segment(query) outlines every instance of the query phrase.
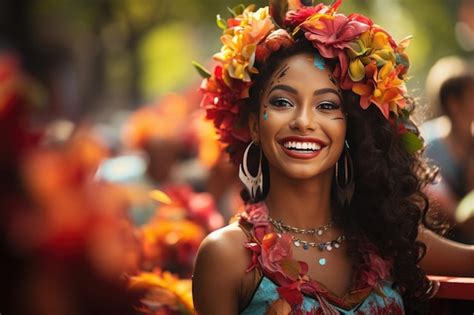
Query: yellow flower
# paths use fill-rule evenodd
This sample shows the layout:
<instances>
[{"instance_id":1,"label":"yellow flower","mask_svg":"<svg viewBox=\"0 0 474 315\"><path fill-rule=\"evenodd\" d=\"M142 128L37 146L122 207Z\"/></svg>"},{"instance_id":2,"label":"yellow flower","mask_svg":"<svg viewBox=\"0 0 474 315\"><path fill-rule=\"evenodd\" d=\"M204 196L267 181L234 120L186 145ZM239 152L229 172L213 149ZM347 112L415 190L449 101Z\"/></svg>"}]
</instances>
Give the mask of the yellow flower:
<instances>
[{"instance_id":1,"label":"yellow flower","mask_svg":"<svg viewBox=\"0 0 474 315\"><path fill-rule=\"evenodd\" d=\"M352 81L357 82L361 81L365 76L365 68L372 60L376 61L377 66L382 66L388 62L395 63L395 54L394 50L390 44L389 38L386 33L375 28L371 28L362 34L358 40L352 42L349 47L348 54L350 59L349 70L349 75Z\"/></svg>"},{"instance_id":2,"label":"yellow flower","mask_svg":"<svg viewBox=\"0 0 474 315\"><path fill-rule=\"evenodd\" d=\"M245 82L251 82L250 75L259 72L254 66L255 60L255 54L257 46L270 32L274 30L274 25L269 14L268 7L261 8L255 12L252 11L253 7L249 5L242 14L228 20L228 27L220 38L223 45L220 52L214 55L215 60L222 62L224 70L224 82L231 87L231 78L241 80Z\"/></svg>"}]
</instances>

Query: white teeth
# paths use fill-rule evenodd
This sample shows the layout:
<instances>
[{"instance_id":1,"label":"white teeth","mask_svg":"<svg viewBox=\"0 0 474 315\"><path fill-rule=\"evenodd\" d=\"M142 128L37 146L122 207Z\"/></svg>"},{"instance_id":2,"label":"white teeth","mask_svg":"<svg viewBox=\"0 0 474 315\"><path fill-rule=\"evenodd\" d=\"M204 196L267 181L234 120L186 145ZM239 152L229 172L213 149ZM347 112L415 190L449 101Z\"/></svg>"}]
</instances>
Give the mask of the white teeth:
<instances>
[{"instance_id":1,"label":"white teeth","mask_svg":"<svg viewBox=\"0 0 474 315\"><path fill-rule=\"evenodd\" d=\"M311 142L304 142L288 141L283 144L284 147L289 149L304 150L309 150L316 151L321 149L321 145Z\"/></svg>"}]
</instances>

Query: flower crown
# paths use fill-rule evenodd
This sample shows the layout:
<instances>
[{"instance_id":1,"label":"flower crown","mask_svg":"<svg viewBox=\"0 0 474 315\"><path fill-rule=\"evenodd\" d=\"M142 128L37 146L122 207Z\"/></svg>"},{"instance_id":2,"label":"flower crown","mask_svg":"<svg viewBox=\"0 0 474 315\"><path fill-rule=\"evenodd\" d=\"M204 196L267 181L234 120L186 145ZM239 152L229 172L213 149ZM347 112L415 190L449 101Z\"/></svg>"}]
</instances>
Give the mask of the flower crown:
<instances>
[{"instance_id":1,"label":"flower crown","mask_svg":"<svg viewBox=\"0 0 474 315\"><path fill-rule=\"evenodd\" d=\"M246 104L253 81L251 77L259 73L255 62L264 62L269 55L283 47L292 46L295 38L304 36L323 58L338 61L333 73L342 89L351 91L360 97L360 106L365 110L371 105L377 106L381 113L395 125L407 150L411 153L418 150L424 145L415 131L406 128L411 110L408 105L405 83L410 62L404 51L409 42L409 36L397 44L389 34L366 17L359 14L351 14L347 16L336 11L343 1L338 0L330 6L319 4L315 6L304 6L300 0L287 1L270 1L270 7L265 7L255 10L254 4L247 7L241 5L230 10L233 16L225 21L217 15L217 25L224 30L220 40L223 44L220 52L213 56L218 63L211 73L195 62L197 69L204 78L201 85L203 96L201 106L207 111L207 118L213 121L222 142L228 145L227 149L234 162L239 162L246 144L250 141L250 135L247 125L241 122L241 110Z\"/></svg>"}]
</instances>

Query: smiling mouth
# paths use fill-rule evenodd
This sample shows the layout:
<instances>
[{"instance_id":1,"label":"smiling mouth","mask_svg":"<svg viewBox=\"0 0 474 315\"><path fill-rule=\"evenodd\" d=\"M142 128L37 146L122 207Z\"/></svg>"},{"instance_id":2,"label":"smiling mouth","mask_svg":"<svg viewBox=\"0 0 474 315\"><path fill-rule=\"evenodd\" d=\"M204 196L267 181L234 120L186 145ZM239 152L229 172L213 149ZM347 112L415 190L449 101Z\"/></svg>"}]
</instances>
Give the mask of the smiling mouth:
<instances>
[{"instance_id":1,"label":"smiling mouth","mask_svg":"<svg viewBox=\"0 0 474 315\"><path fill-rule=\"evenodd\" d=\"M322 146L320 144L312 142L304 142L292 141L288 141L283 143L283 146L287 149L295 152L302 153L313 153L318 151L321 150Z\"/></svg>"}]
</instances>

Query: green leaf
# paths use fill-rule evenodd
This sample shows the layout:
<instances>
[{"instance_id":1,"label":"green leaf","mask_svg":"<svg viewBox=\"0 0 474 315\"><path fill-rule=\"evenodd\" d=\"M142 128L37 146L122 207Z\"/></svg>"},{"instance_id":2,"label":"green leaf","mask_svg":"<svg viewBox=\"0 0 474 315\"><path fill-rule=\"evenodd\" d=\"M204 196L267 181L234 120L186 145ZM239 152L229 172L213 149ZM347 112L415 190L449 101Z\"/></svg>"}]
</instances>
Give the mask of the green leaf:
<instances>
[{"instance_id":1,"label":"green leaf","mask_svg":"<svg viewBox=\"0 0 474 315\"><path fill-rule=\"evenodd\" d=\"M210 72L203 66L197 62L196 61L192 61L193 66L194 66L200 75L204 78L208 78L212 76Z\"/></svg>"},{"instance_id":2,"label":"green leaf","mask_svg":"<svg viewBox=\"0 0 474 315\"><path fill-rule=\"evenodd\" d=\"M233 17L236 17L237 14L234 12L232 8L228 7L227 8L227 9L231 14Z\"/></svg>"},{"instance_id":3,"label":"green leaf","mask_svg":"<svg viewBox=\"0 0 474 315\"><path fill-rule=\"evenodd\" d=\"M222 17L218 14L216 17L216 23L218 27L224 30L227 29L227 24L225 20L221 18Z\"/></svg>"},{"instance_id":4,"label":"green leaf","mask_svg":"<svg viewBox=\"0 0 474 315\"><path fill-rule=\"evenodd\" d=\"M404 109L402 109L401 112L403 116L403 118L408 119L410 115L410 112L408 110Z\"/></svg>"},{"instance_id":5,"label":"green leaf","mask_svg":"<svg viewBox=\"0 0 474 315\"><path fill-rule=\"evenodd\" d=\"M245 9L245 6L242 4L240 4L232 8L228 7L227 6L227 10L231 13L233 17L235 17L241 14L242 14Z\"/></svg>"},{"instance_id":6,"label":"green leaf","mask_svg":"<svg viewBox=\"0 0 474 315\"><path fill-rule=\"evenodd\" d=\"M245 9L245 6L242 4L240 4L236 6L233 9L233 11L237 14L235 15L239 15L243 13Z\"/></svg>"},{"instance_id":7,"label":"green leaf","mask_svg":"<svg viewBox=\"0 0 474 315\"><path fill-rule=\"evenodd\" d=\"M403 146L408 153L413 153L423 148L423 141L415 134L411 132L405 132L405 133L401 135L401 141Z\"/></svg>"},{"instance_id":8,"label":"green leaf","mask_svg":"<svg viewBox=\"0 0 474 315\"><path fill-rule=\"evenodd\" d=\"M288 1L286 0L270 0L269 3L269 10L270 14L274 21L280 28L284 25L284 21L286 14L288 10Z\"/></svg>"}]
</instances>

